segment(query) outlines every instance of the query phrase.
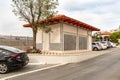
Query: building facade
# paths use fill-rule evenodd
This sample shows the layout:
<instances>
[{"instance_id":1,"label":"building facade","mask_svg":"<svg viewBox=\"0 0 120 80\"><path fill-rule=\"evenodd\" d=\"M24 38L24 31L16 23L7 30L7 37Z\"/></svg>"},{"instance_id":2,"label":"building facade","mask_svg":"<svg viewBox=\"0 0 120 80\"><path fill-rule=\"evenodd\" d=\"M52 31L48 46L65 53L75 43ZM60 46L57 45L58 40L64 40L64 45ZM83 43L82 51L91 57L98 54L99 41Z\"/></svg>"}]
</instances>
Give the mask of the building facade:
<instances>
[{"instance_id":1,"label":"building facade","mask_svg":"<svg viewBox=\"0 0 120 80\"><path fill-rule=\"evenodd\" d=\"M37 33L37 39L36 44L37 42L37 48L43 50L41 51L50 52L57 52L61 53L66 52L75 52L90 50L88 51L92 50L92 45L91 47L92 39L92 31L99 31L99 29L87 24L71 18L64 15L58 15L53 18L47 21L51 23L48 23L47 27L51 28L52 31L48 33L46 33L41 30L40 29Z\"/></svg>"}]
</instances>

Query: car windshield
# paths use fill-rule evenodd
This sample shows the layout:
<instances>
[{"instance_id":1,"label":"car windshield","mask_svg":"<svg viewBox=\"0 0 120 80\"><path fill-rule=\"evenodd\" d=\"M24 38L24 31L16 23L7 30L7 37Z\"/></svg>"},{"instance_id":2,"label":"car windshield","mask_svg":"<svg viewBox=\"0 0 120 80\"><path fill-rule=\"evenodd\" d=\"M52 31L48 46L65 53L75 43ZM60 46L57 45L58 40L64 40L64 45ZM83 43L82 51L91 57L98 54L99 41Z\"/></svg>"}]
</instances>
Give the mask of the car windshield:
<instances>
[{"instance_id":1,"label":"car windshield","mask_svg":"<svg viewBox=\"0 0 120 80\"><path fill-rule=\"evenodd\" d=\"M6 46L5 46L0 46L0 48L2 48L15 53L20 53L25 51L12 47Z\"/></svg>"},{"instance_id":2,"label":"car windshield","mask_svg":"<svg viewBox=\"0 0 120 80\"><path fill-rule=\"evenodd\" d=\"M106 42L102 42L100 43L104 43Z\"/></svg>"}]
</instances>

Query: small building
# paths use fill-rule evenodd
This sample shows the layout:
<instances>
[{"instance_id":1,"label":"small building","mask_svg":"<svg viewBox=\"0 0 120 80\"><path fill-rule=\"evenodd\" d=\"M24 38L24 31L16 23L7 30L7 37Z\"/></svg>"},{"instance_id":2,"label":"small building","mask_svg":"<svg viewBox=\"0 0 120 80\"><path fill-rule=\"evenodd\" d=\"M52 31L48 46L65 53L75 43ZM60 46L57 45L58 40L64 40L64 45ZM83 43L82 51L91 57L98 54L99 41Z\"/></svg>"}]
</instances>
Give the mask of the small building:
<instances>
[{"instance_id":1,"label":"small building","mask_svg":"<svg viewBox=\"0 0 120 80\"><path fill-rule=\"evenodd\" d=\"M74 52L87 51L91 51L92 49L91 42L92 44L92 31L99 31L99 29L94 27L90 25L74 19L66 16L64 15L56 15L56 16L49 20L48 21L49 25L46 27L50 27L52 30L52 32L48 33L42 32L44 31L40 30L37 33L37 39L36 44L37 42L37 48L43 50L41 51L52 52L56 52L60 53L67 52ZM28 25L24 25L24 27L28 27Z\"/></svg>"},{"instance_id":2,"label":"small building","mask_svg":"<svg viewBox=\"0 0 120 80\"><path fill-rule=\"evenodd\" d=\"M102 31L104 32L98 32L98 36L100 37L101 41L109 41L110 39L110 35L113 33L106 31Z\"/></svg>"}]
</instances>

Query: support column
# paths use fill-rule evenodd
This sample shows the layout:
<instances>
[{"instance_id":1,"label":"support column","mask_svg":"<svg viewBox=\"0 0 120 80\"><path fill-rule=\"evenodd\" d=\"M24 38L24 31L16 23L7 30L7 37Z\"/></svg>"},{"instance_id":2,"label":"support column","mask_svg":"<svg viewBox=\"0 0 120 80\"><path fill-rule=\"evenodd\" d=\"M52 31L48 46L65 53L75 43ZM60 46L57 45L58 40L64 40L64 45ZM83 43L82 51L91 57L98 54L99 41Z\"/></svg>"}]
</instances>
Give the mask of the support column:
<instances>
[{"instance_id":1,"label":"support column","mask_svg":"<svg viewBox=\"0 0 120 80\"><path fill-rule=\"evenodd\" d=\"M88 50L92 51L92 35L91 37L92 33L91 31L88 36Z\"/></svg>"},{"instance_id":2,"label":"support column","mask_svg":"<svg viewBox=\"0 0 120 80\"><path fill-rule=\"evenodd\" d=\"M62 51L64 51L64 36L63 27L63 23L61 21L60 26L60 40Z\"/></svg>"},{"instance_id":3,"label":"support column","mask_svg":"<svg viewBox=\"0 0 120 80\"><path fill-rule=\"evenodd\" d=\"M76 50L79 50L79 37L78 30L79 28L77 26L77 31L76 42Z\"/></svg>"}]
</instances>

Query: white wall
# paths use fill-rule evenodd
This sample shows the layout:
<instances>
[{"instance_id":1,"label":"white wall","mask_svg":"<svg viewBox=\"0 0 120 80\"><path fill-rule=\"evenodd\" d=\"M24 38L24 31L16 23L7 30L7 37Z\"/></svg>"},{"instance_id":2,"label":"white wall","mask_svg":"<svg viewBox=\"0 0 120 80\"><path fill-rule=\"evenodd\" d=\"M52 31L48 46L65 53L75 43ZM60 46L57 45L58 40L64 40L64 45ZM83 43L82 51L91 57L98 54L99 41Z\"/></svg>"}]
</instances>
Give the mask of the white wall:
<instances>
[{"instance_id":1,"label":"white wall","mask_svg":"<svg viewBox=\"0 0 120 80\"><path fill-rule=\"evenodd\" d=\"M78 30L77 31L77 27L69 25L70 24L63 24L63 28L64 34L76 35L76 37L78 33L78 36L82 36L87 37L88 41L87 39L87 48L88 50L92 50L92 44L91 46L92 41L92 37L91 34L92 36L92 31L79 27L78 26ZM79 45L76 45L77 49L79 48L77 46Z\"/></svg>"},{"instance_id":2,"label":"white wall","mask_svg":"<svg viewBox=\"0 0 120 80\"><path fill-rule=\"evenodd\" d=\"M43 33L43 50L45 51L49 51L49 33Z\"/></svg>"},{"instance_id":3,"label":"white wall","mask_svg":"<svg viewBox=\"0 0 120 80\"><path fill-rule=\"evenodd\" d=\"M87 36L88 34L87 35L87 30L86 29L78 28L78 33L79 35L83 35Z\"/></svg>"},{"instance_id":4,"label":"white wall","mask_svg":"<svg viewBox=\"0 0 120 80\"><path fill-rule=\"evenodd\" d=\"M51 27L52 31L50 34L50 43L60 43L60 24L55 24L48 27Z\"/></svg>"},{"instance_id":5,"label":"white wall","mask_svg":"<svg viewBox=\"0 0 120 80\"><path fill-rule=\"evenodd\" d=\"M65 32L77 34L77 27L65 24L63 26L63 31ZM78 27L78 33L79 35L83 35L87 36L88 34L87 30L82 28Z\"/></svg>"},{"instance_id":6,"label":"white wall","mask_svg":"<svg viewBox=\"0 0 120 80\"><path fill-rule=\"evenodd\" d=\"M92 48L92 31L88 31L88 50L90 50L91 52Z\"/></svg>"},{"instance_id":7,"label":"white wall","mask_svg":"<svg viewBox=\"0 0 120 80\"><path fill-rule=\"evenodd\" d=\"M52 32L48 33L43 32L43 51L49 51L50 49L50 43L60 43L60 24L55 24L47 26L48 28L49 26L52 30Z\"/></svg>"},{"instance_id":8,"label":"white wall","mask_svg":"<svg viewBox=\"0 0 120 80\"><path fill-rule=\"evenodd\" d=\"M72 25L63 24L63 31L66 32L71 33L75 33L76 35L77 31L77 27L71 26Z\"/></svg>"},{"instance_id":9,"label":"white wall","mask_svg":"<svg viewBox=\"0 0 120 80\"><path fill-rule=\"evenodd\" d=\"M36 39L36 43L42 43L42 30L38 30Z\"/></svg>"},{"instance_id":10,"label":"white wall","mask_svg":"<svg viewBox=\"0 0 120 80\"><path fill-rule=\"evenodd\" d=\"M47 33L45 33L40 30L38 31L37 36L37 41L35 42L40 43L44 42L43 43L43 50L48 51L49 51L49 47L50 43L60 43L61 42L60 39L60 31L61 33L60 29L61 31L60 27L60 23L52 25L50 25L46 27L51 27L52 31L53 32ZM78 29L77 31L77 27L66 24L63 24L63 32L65 33L72 34L77 36L77 33L79 35L88 37L88 50L89 50L93 49L91 48L92 36L91 37L92 31L86 30L88 29L78 28Z\"/></svg>"}]
</instances>

